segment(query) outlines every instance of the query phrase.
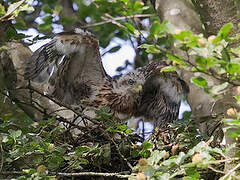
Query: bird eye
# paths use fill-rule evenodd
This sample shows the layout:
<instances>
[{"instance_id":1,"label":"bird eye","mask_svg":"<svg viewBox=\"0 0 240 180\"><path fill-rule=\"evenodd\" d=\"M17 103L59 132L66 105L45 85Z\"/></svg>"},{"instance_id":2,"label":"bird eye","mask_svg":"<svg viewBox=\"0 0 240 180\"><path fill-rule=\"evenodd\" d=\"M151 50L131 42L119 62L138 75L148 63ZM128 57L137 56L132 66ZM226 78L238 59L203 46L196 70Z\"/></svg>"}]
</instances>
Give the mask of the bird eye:
<instances>
[{"instance_id":1,"label":"bird eye","mask_svg":"<svg viewBox=\"0 0 240 180\"><path fill-rule=\"evenodd\" d=\"M130 79L128 80L128 84L133 85L134 84L134 80Z\"/></svg>"}]
</instances>

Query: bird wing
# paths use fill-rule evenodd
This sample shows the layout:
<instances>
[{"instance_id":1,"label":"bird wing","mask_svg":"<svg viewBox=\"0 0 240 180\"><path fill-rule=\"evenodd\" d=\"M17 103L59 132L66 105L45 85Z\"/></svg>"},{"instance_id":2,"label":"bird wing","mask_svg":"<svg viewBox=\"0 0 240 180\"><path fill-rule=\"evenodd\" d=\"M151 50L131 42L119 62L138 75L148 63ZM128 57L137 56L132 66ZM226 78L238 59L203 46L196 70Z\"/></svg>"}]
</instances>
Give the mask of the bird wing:
<instances>
[{"instance_id":1,"label":"bird wing","mask_svg":"<svg viewBox=\"0 0 240 180\"><path fill-rule=\"evenodd\" d=\"M26 63L24 76L25 78L26 79L39 81L40 78L36 78L44 71L46 71L47 67L50 67L55 60L58 59L61 53L56 51L56 45L57 39L55 38L48 43L44 45L35 51L32 56L28 59Z\"/></svg>"},{"instance_id":2,"label":"bird wing","mask_svg":"<svg viewBox=\"0 0 240 180\"><path fill-rule=\"evenodd\" d=\"M160 66L160 70L156 65L151 71L152 71L147 79L143 87L142 99L137 112L138 116L143 116L145 121L150 121L154 122L155 126L160 126L173 121L177 119L179 111L181 100L183 100L185 95L188 91L186 83L182 80L181 80L176 72L160 72L161 68L165 65Z\"/></svg>"},{"instance_id":3,"label":"bird wing","mask_svg":"<svg viewBox=\"0 0 240 180\"><path fill-rule=\"evenodd\" d=\"M74 32L63 32L58 34L48 43L44 45L34 52L33 56L27 61L25 71L25 79L34 80L32 81L42 82L50 76L51 70L50 70L54 65L57 70L50 78L49 94L58 99L69 104L74 103L92 95L97 93L94 87L98 84L103 83L105 79L110 78L106 73L103 67L99 50L99 44L97 39L91 34L77 28ZM63 62L59 65L59 61L63 60ZM45 74L44 77L39 78L43 74Z\"/></svg>"},{"instance_id":4,"label":"bird wing","mask_svg":"<svg viewBox=\"0 0 240 180\"><path fill-rule=\"evenodd\" d=\"M103 68L100 55L99 54L99 49L98 40L89 33L79 29L77 29L73 32L63 32L58 34L48 43L44 45L34 52L30 59L26 61L25 75L25 79L27 79L39 82L39 80L44 78L36 78L42 74L42 73L47 72L46 79L50 74L54 63L55 61L56 66L65 56L71 58L65 58L71 61L75 60L78 61L82 61L78 65L79 72L82 72L78 75L82 76L86 73L93 73L93 75L102 78L103 76L107 76ZM91 57L87 54L88 52L91 56ZM92 67L88 66L91 65Z\"/></svg>"}]
</instances>

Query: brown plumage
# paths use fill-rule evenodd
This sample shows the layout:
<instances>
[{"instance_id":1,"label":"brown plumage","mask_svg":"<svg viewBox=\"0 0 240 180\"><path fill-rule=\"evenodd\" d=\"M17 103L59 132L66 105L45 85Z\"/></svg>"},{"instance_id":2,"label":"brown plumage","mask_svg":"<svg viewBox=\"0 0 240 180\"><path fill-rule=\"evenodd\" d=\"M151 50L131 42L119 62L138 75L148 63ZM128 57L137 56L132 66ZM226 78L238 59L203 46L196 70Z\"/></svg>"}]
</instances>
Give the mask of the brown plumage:
<instances>
[{"instance_id":1,"label":"brown plumage","mask_svg":"<svg viewBox=\"0 0 240 180\"><path fill-rule=\"evenodd\" d=\"M107 75L102 65L99 49L98 41L89 33L78 29L73 32L67 32L56 35L53 40L38 49L26 63L25 76L26 79L38 82L43 82L50 77L50 84L49 93L55 98L62 101L64 103L72 105L77 104L81 104L85 106L97 106L104 105L109 106L114 114L120 118L125 119L133 115L144 119L144 121L153 121L158 126L176 119L179 110L180 102L183 98L185 92L185 83L181 80L175 72L160 72L161 68L167 65L161 61L154 61L145 66L127 74L118 79L112 78ZM50 76L53 67L58 70ZM64 61L61 63L58 61Z\"/></svg>"},{"instance_id":2,"label":"brown plumage","mask_svg":"<svg viewBox=\"0 0 240 180\"><path fill-rule=\"evenodd\" d=\"M148 78L144 84L141 98L141 102L139 106L138 110L136 114L138 118L141 117L143 121L148 121L153 122L155 126L161 126L167 123L170 123L178 118L179 110L181 102L189 91L187 84L178 76L177 72L161 72L160 69L166 65L162 64L159 69Z\"/></svg>"}]
</instances>

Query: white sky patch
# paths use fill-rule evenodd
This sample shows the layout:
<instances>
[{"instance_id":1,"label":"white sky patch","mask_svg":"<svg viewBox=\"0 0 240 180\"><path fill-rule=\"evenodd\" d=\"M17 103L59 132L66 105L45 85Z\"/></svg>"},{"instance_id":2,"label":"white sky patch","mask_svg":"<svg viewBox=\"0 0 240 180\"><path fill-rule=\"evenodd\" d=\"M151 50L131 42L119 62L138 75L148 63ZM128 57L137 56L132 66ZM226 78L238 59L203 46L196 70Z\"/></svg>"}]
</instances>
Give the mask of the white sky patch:
<instances>
[{"instance_id":1,"label":"white sky patch","mask_svg":"<svg viewBox=\"0 0 240 180\"><path fill-rule=\"evenodd\" d=\"M184 101L182 101L181 104L179 111L179 117L177 118L182 119L183 117L183 113L187 111L191 111L191 109L189 105L186 100Z\"/></svg>"},{"instance_id":2,"label":"white sky patch","mask_svg":"<svg viewBox=\"0 0 240 180\"><path fill-rule=\"evenodd\" d=\"M135 51L132 47L129 41L125 41L118 38L114 38L113 41L110 42L109 46L104 49L101 48L100 50L101 56L105 52L116 46L120 45L121 47L117 52L113 53L106 53L102 58L102 62L105 69L107 73L111 76L113 76L117 74L116 69L121 66L123 66L125 65L125 61L127 60L132 63L133 63L135 55ZM131 71L132 69L129 65L128 67L124 73L128 71Z\"/></svg>"}]
</instances>

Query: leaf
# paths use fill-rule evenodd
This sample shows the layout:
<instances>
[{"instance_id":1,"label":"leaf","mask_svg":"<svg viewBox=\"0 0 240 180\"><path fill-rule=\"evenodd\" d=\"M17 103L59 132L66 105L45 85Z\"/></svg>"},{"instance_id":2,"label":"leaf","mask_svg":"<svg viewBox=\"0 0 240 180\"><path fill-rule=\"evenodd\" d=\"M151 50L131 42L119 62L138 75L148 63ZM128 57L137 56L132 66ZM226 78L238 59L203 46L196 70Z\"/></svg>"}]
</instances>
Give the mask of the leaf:
<instances>
[{"instance_id":1,"label":"leaf","mask_svg":"<svg viewBox=\"0 0 240 180\"><path fill-rule=\"evenodd\" d=\"M167 155L165 154L167 154L165 150L160 152L158 151L160 150L154 150L151 155L152 156L148 158L149 163L152 165L154 165L158 164L161 159Z\"/></svg>"},{"instance_id":2,"label":"leaf","mask_svg":"<svg viewBox=\"0 0 240 180\"><path fill-rule=\"evenodd\" d=\"M201 56L197 56L195 59L195 62L200 65L204 65L204 67L207 63L207 62L206 58L205 58Z\"/></svg>"},{"instance_id":3,"label":"leaf","mask_svg":"<svg viewBox=\"0 0 240 180\"><path fill-rule=\"evenodd\" d=\"M144 167L142 171L146 176L151 177L153 176L156 170L151 166L148 165L147 167L146 165L145 169Z\"/></svg>"},{"instance_id":4,"label":"leaf","mask_svg":"<svg viewBox=\"0 0 240 180\"><path fill-rule=\"evenodd\" d=\"M220 29L219 33L218 31L218 36L221 36L222 38L226 38L229 34L232 28L233 28L233 24L231 22L226 24Z\"/></svg>"},{"instance_id":5,"label":"leaf","mask_svg":"<svg viewBox=\"0 0 240 180\"><path fill-rule=\"evenodd\" d=\"M224 83L219 85L213 86L210 90L211 93L215 95L218 95L224 92L221 92L226 88L228 88L226 87L230 84L227 82Z\"/></svg>"},{"instance_id":6,"label":"leaf","mask_svg":"<svg viewBox=\"0 0 240 180\"><path fill-rule=\"evenodd\" d=\"M51 24L52 22L53 17L51 16L45 16L43 19L43 21L47 24Z\"/></svg>"},{"instance_id":7,"label":"leaf","mask_svg":"<svg viewBox=\"0 0 240 180\"><path fill-rule=\"evenodd\" d=\"M14 28L10 27L7 29L7 30L5 38L7 41L11 39L15 39L16 35L17 37L17 32Z\"/></svg>"},{"instance_id":8,"label":"leaf","mask_svg":"<svg viewBox=\"0 0 240 180\"><path fill-rule=\"evenodd\" d=\"M11 17L17 17L21 11L34 11L34 8L28 4L23 4L25 0L20 0L22 1L19 1L15 3L10 4L8 8L7 12L4 16L4 17L8 17L8 19L14 19Z\"/></svg>"},{"instance_id":9,"label":"leaf","mask_svg":"<svg viewBox=\"0 0 240 180\"><path fill-rule=\"evenodd\" d=\"M159 21L154 21L150 29L150 32L153 36L154 35L158 34L161 30L161 25Z\"/></svg>"},{"instance_id":10,"label":"leaf","mask_svg":"<svg viewBox=\"0 0 240 180\"><path fill-rule=\"evenodd\" d=\"M24 1L25 0L20 0L22 1L19 1L15 3L10 4L7 11L6 16L8 16L16 10Z\"/></svg>"},{"instance_id":11,"label":"leaf","mask_svg":"<svg viewBox=\"0 0 240 180\"><path fill-rule=\"evenodd\" d=\"M200 178L200 174L197 172L196 168L189 168L185 169L186 174L192 178L195 179L199 179Z\"/></svg>"},{"instance_id":12,"label":"leaf","mask_svg":"<svg viewBox=\"0 0 240 180\"><path fill-rule=\"evenodd\" d=\"M42 10L46 13L52 14L53 12L52 8L47 4L45 4L42 6Z\"/></svg>"},{"instance_id":13,"label":"leaf","mask_svg":"<svg viewBox=\"0 0 240 180\"><path fill-rule=\"evenodd\" d=\"M122 46L116 46L112 48L107 52L112 53L117 52L121 47Z\"/></svg>"},{"instance_id":14,"label":"leaf","mask_svg":"<svg viewBox=\"0 0 240 180\"><path fill-rule=\"evenodd\" d=\"M240 72L240 64L232 63L227 64L227 68L226 66L227 71L231 74L238 73Z\"/></svg>"},{"instance_id":15,"label":"leaf","mask_svg":"<svg viewBox=\"0 0 240 180\"><path fill-rule=\"evenodd\" d=\"M149 53L157 54L161 52L160 48L158 47L160 46L147 44L143 44L141 45L137 48L142 48L146 49L146 52Z\"/></svg>"},{"instance_id":16,"label":"leaf","mask_svg":"<svg viewBox=\"0 0 240 180\"><path fill-rule=\"evenodd\" d=\"M178 57L180 56L178 55L167 54L167 56L171 61L175 61L179 63L182 63L184 61L180 58L182 57Z\"/></svg>"},{"instance_id":17,"label":"leaf","mask_svg":"<svg viewBox=\"0 0 240 180\"><path fill-rule=\"evenodd\" d=\"M187 30L183 31L179 32L181 33L175 34L174 33L174 37L179 40L184 41L185 41L186 36L187 38L191 37L193 33L191 31Z\"/></svg>"},{"instance_id":18,"label":"leaf","mask_svg":"<svg viewBox=\"0 0 240 180\"><path fill-rule=\"evenodd\" d=\"M127 26L128 31L129 30L133 35L135 31L135 27L129 23L125 22L124 24L126 28Z\"/></svg>"},{"instance_id":19,"label":"leaf","mask_svg":"<svg viewBox=\"0 0 240 180\"><path fill-rule=\"evenodd\" d=\"M222 59L229 62L230 60L230 56L226 48L223 48L222 53L221 51L222 57Z\"/></svg>"},{"instance_id":20,"label":"leaf","mask_svg":"<svg viewBox=\"0 0 240 180\"><path fill-rule=\"evenodd\" d=\"M0 5L0 17L5 15L6 13L5 8L1 3Z\"/></svg>"},{"instance_id":21,"label":"leaf","mask_svg":"<svg viewBox=\"0 0 240 180\"><path fill-rule=\"evenodd\" d=\"M152 148L153 144L149 142L145 141L142 143L142 148L144 149L148 149Z\"/></svg>"},{"instance_id":22,"label":"leaf","mask_svg":"<svg viewBox=\"0 0 240 180\"><path fill-rule=\"evenodd\" d=\"M57 15L58 14L62 11L63 7L59 4L55 6L54 11Z\"/></svg>"},{"instance_id":23,"label":"leaf","mask_svg":"<svg viewBox=\"0 0 240 180\"><path fill-rule=\"evenodd\" d=\"M61 22L64 24L70 24L74 23L77 19L73 17L67 16L65 16L61 18Z\"/></svg>"},{"instance_id":24,"label":"leaf","mask_svg":"<svg viewBox=\"0 0 240 180\"><path fill-rule=\"evenodd\" d=\"M45 24L42 24L38 25L38 29L41 30L47 30L52 28L51 24L43 23Z\"/></svg>"},{"instance_id":25,"label":"leaf","mask_svg":"<svg viewBox=\"0 0 240 180\"><path fill-rule=\"evenodd\" d=\"M136 11L141 10L141 9L144 5L144 3L139 1L136 1L133 6L133 9Z\"/></svg>"},{"instance_id":26,"label":"leaf","mask_svg":"<svg viewBox=\"0 0 240 180\"><path fill-rule=\"evenodd\" d=\"M14 140L16 138L20 136L21 136L22 132L23 131L19 130L15 131L10 129L9 132L12 138L13 136Z\"/></svg>"},{"instance_id":27,"label":"leaf","mask_svg":"<svg viewBox=\"0 0 240 180\"><path fill-rule=\"evenodd\" d=\"M161 72L164 72L175 71L177 67L175 66L170 66L172 65L164 67L161 69Z\"/></svg>"},{"instance_id":28,"label":"leaf","mask_svg":"<svg viewBox=\"0 0 240 180\"><path fill-rule=\"evenodd\" d=\"M206 87L207 86L207 82L204 78L200 77L192 77L191 81L192 79L192 83L193 82L197 85L201 87Z\"/></svg>"}]
</instances>

